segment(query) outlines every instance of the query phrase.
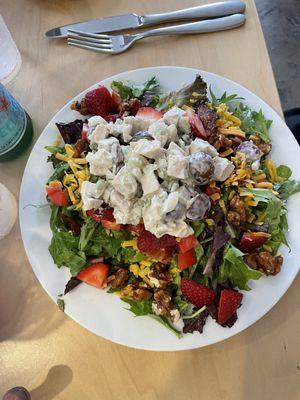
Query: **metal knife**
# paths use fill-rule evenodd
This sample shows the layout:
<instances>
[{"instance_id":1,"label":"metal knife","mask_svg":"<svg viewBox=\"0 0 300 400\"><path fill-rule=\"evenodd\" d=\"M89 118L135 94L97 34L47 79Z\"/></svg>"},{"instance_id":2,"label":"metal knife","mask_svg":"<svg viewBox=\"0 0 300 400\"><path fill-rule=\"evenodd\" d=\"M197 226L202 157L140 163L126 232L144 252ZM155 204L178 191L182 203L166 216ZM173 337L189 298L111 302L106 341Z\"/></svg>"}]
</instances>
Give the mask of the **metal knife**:
<instances>
[{"instance_id":1,"label":"metal knife","mask_svg":"<svg viewBox=\"0 0 300 400\"><path fill-rule=\"evenodd\" d=\"M51 29L45 33L46 37L55 38L66 37L69 29L92 33L100 33L117 31L131 29L159 24L166 22L170 22L184 20L196 20L206 18L212 18L225 16L237 13L243 13L245 9L245 3L238 0L231 0L220 2L164 13L157 14L139 15L135 14L135 13L98 19L67 25Z\"/></svg>"}]
</instances>

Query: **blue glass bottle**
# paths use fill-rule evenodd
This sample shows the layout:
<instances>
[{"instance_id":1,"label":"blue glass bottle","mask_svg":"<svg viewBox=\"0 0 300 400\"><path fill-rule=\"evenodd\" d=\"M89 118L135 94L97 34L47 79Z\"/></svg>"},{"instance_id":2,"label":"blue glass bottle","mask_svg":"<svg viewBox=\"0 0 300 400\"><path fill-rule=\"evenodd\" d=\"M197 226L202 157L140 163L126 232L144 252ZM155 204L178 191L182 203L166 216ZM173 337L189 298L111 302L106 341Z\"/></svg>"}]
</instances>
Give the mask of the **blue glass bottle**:
<instances>
[{"instance_id":1,"label":"blue glass bottle","mask_svg":"<svg viewBox=\"0 0 300 400\"><path fill-rule=\"evenodd\" d=\"M33 136L33 128L31 118L17 101L1 83L0 85L0 161L12 160L20 155L31 143Z\"/></svg>"}]
</instances>

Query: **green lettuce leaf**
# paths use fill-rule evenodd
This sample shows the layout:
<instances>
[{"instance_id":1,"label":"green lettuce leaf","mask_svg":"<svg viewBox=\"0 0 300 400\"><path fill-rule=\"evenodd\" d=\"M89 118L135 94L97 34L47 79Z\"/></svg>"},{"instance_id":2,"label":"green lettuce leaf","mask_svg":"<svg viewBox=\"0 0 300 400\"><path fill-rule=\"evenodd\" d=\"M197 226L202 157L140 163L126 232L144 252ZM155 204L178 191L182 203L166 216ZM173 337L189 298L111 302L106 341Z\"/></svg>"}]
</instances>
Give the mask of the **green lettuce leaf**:
<instances>
[{"instance_id":1,"label":"green lettuce leaf","mask_svg":"<svg viewBox=\"0 0 300 400\"><path fill-rule=\"evenodd\" d=\"M142 84L137 84L128 80L125 85L125 83L121 81L113 81L111 85L112 89L118 93L122 99L123 100L127 100L131 98L136 98L140 99L145 93L145 92L156 93L159 85L158 84L156 77L151 77L151 78Z\"/></svg>"},{"instance_id":2,"label":"green lettuce leaf","mask_svg":"<svg viewBox=\"0 0 300 400\"><path fill-rule=\"evenodd\" d=\"M282 243L288 246L288 244L285 235L285 230L287 229L286 210L285 205L271 190L267 189L257 189L259 188L250 190L248 191L254 194L253 200L263 204L264 204L264 212L266 213L266 217L264 222L267 222L269 226L269 232L271 235L271 239L266 243L272 248L273 254L277 253L279 247Z\"/></svg>"},{"instance_id":3,"label":"green lettuce leaf","mask_svg":"<svg viewBox=\"0 0 300 400\"><path fill-rule=\"evenodd\" d=\"M248 106L240 102L233 110L234 115L238 117L241 121L241 129L248 135L254 134L254 133L258 134L263 142L270 142L270 138L268 132L269 129L272 123L272 121L265 118L261 108L258 112L250 109Z\"/></svg>"},{"instance_id":4,"label":"green lettuce leaf","mask_svg":"<svg viewBox=\"0 0 300 400\"><path fill-rule=\"evenodd\" d=\"M256 280L260 278L263 274L260 272L252 269L244 262L243 257L244 253L243 253L233 245L227 245L224 251L223 256L223 262L219 270L218 282L222 284L228 280L236 287L242 290L251 290L247 284L249 280Z\"/></svg>"},{"instance_id":5,"label":"green lettuce leaf","mask_svg":"<svg viewBox=\"0 0 300 400\"><path fill-rule=\"evenodd\" d=\"M279 193L279 195L281 200L286 200L292 195L298 192L300 192L300 182L295 180L286 180L288 181L277 183L275 185L275 191L276 189Z\"/></svg>"},{"instance_id":6,"label":"green lettuce leaf","mask_svg":"<svg viewBox=\"0 0 300 400\"><path fill-rule=\"evenodd\" d=\"M74 236L69 232L65 232L57 230L53 232L51 243L49 247L49 251L55 263L58 267L65 266L69 268L72 276L76 276L86 265L86 258L85 253L78 250L79 238Z\"/></svg>"},{"instance_id":7,"label":"green lettuce leaf","mask_svg":"<svg viewBox=\"0 0 300 400\"><path fill-rule=\"evenodd\" d=\"M285 180L288 180L292 174L292 172L290 168L288 166L284 165L281 165L276 168L277 175Z\"/></svg>"},{"instance_id":8,"label":"green lettuce leaf","mask_svg":"<svg viewBox=\"0 0 300 400\"><path fill-rule=\"evenodd\" d=\"M154 319L158 322L165 326L168 329L174 333L178 338L182 337L182 333L172 326L172 325L169 321L165 316L160 316L153 313L152 308L151 301L148 300L138 301L132 299L126 298L122 298L122 302L123 301L130 305L130 308L127 309L137 316L148 316Z\"/></svg>"},{"instance_id":9,"label":"green lettuce leaf","mask_svg":"<svg viewBox=\"0 0 300 400\"><path fill-rule=\"evenodd\" d=\"M222 94L220 98L217 98L215 94L213 92L210 85L209 90L210 93L212 106L216 108L217 107L221 104L226 104L234 100L240 100L244 98L238 97L238 95L237 94L227 95L226 91Z\"/></svg>"},{"instance_id":10,"label":"green lettuce leaf","mask_svg":"<svg viewBox=\"0 0 300 400\"><path fill-rule=\"evenodd\" d=\"M61 180L64 177L65 173L69 168L69 164L63 161L61 161L55 165L55 168L52 174L49 178L47 183L51 181L57 180Z\"/></svg>"},{"instance_id":11,"label":"green lettuce leaf","mask_svg":"<svg viewBox=\"0 0 300 400\"><path fill-rule=\"evenodd\" d=\"M78 247L80 251L84 251L85 249L88 245L95 231L98 224L98 223L89 218L85 221L87 222L82 226L79 240L79 244Z\"/></svg>"},{"instance_id":12,"label":"green lettuce leaf","mask_svg":"<svg viewBox=\"0 0 300 400\"><path fill-rule=\"evenodd\" d=\"M171 92L161 95L157 108L161 110L166 110L174 106L181 107L184 105L193 105L190 100L201 100L206 101L208 100L206 94L207 85L203 80L200 75L197 75L193 83L186 86L179 90ZM197 97L193 97L195 93L197 93Z\"/></svg>"},{"instance_id":13,"label":"green lettuce leaf","mask_svg":"<svg viewBox=\"0 0 300 400\"><path fill-rule=\"evenodd\" d=\"M57 300L57 304L60 311L61 310L63 313L65 310L65 303L63 299L58 298Z\"/></svg>"},{"instance_id":14,"label":"green lettuce leaf","mask_svg":"<svg viewBox=\"0 0 300 400\"><path fill-rule=\"evenodd\" d=\"M205 223L201 221L195 221L191 222L191 225L194 231L194 235L197 237L204 231L205 227Z\"/></svg>"}]
</instances>

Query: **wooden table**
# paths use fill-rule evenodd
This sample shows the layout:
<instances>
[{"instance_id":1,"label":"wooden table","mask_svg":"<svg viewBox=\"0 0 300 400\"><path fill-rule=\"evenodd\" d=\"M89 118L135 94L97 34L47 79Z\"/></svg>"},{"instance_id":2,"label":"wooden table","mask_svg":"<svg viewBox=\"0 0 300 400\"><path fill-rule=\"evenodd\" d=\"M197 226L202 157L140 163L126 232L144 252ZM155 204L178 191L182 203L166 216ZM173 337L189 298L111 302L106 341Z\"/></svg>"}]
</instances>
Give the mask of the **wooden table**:
<instances>
[{"instance_id":1,"label":"wooden table","mask_svg":"<svg viewBox=\"0 0 300 400\"><path fill-rule=\"evenodd\" d=\"M24 252L18 223L11 234L0 243L0 395L11 386L24 385L31 391L33 400L63 399L68 400L116 400L182 400L237 400L300 399L300 345L299 276L284 297L268 315L244 332L224 342L203 349L174 353L158 353L135 350L111 343L85 330L59 311L41 287L31 269ZM117 56L101 55L67 47L63 41L48 41L42 34L51 27L99 16L109 16L133 11L140 13L164 11L203 3L208 0L140 1L112 0L108 1L86 0L76 1L64 0L26 0L12 1L0 0L0 8L22 54L23 63L20 73L9 87L13 94L24 104L34 121L36 139L53 114L63 106L66 101L85 88L107 76L134 68L157 65L178 65L203 68L231 78L255 92L281 113L281 108L262 32L253 1L247 0L247 24L240 29L201 36L157 39L153 38L139 43L130 51ZM22 174L29 150L16 161L0 165L0 179L18 196Z\"/></svg>"}]
</instances>

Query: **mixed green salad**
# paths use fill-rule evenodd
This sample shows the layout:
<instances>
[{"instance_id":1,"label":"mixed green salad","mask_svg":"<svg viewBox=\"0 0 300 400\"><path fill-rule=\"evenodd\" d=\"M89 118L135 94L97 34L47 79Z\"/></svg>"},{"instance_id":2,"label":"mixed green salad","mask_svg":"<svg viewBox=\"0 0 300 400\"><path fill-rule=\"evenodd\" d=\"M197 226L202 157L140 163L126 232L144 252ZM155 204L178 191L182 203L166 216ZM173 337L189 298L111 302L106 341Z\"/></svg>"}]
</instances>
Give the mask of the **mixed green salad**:
<instances>
[{"instance_id":1,"label":"mixed green salad","mask_svg":"<svg viewBox=\"0 0 300 400\"><path fill-rule=\"evenodd\" d=\"M201 332L209 315L224 327L231 327L237 319L237 311L246 292L250 290L252 280L279 273L284 259L278 252L281 244L288 245L285 235L287 229L286 202L289 196L300 190L300 183L292 179L290 167L283 165L277 166L269 156L272 146L268 131L272 122L266 119L262 110L252 110L236 95L223 94L219 99L198 74L192 83L176 91L163 93L155 76L144 83L113 81L110 90L101 85L70 106L82 117L68 123L56 123L61 136L55 144L46 147L50 154L47 160L53 164L53 172L46 184L47 199L51 208L50 226L53 234L49 250L56 266L69 268L71 277L66 284L64 296L83 282L119 296L136 316L147 315L161 323L180 337L183 333ZM64 300L59 297L59 307L64 310Z\"/></svg>"}]
</instances>

